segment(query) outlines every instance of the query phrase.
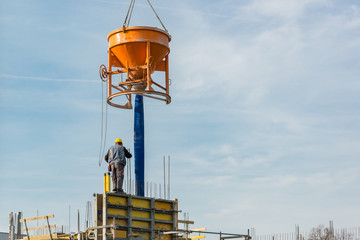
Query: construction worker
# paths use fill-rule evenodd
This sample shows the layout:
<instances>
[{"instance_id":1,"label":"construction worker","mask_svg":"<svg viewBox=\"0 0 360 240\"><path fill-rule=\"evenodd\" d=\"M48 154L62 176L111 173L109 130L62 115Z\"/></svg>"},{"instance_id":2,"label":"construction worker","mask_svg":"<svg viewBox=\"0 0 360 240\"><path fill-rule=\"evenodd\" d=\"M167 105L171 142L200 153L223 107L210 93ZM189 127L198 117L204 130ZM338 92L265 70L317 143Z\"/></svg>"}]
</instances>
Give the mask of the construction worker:
<instances>
[{"instance_id":1,"label":"construction worker","mask_svg":"<svg viewBox=\"0 0 360 240\"><path fill-rule=\"evenodd\" d=\"M105 161L108 162L111 169L112 178L113 186L113 191L116 192L124 193L123 189L122 188L124 177L124 168L126 164L126 158L131 158L132 156L123 145L122 140L118 138L118 139L115 140L115 145L111 147L110 148L105 156Z\"/></svg>"}]
</instances>

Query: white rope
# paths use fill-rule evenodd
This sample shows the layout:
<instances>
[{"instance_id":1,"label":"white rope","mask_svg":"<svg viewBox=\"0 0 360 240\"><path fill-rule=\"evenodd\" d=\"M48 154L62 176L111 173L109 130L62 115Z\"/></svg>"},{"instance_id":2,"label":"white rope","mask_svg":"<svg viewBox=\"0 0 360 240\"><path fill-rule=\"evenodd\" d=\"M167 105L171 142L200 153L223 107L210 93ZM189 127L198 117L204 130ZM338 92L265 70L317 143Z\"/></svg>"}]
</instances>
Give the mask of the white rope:
<instances>
[{"instance_id":1,"label":"white rope","mask_svg":"<svg viewBox=\"0 0 360 240\"><path fill-rule=\"evenodd\" d=\"M101 129L100 146L98 162L99 166L101 166L102 158L102 153L103 137L103 117L104 113L102 112L104 112L103 108L104 110L103 91L103 86L104 82L102 80L101 89Z\"/></svg>"}]
</instances>

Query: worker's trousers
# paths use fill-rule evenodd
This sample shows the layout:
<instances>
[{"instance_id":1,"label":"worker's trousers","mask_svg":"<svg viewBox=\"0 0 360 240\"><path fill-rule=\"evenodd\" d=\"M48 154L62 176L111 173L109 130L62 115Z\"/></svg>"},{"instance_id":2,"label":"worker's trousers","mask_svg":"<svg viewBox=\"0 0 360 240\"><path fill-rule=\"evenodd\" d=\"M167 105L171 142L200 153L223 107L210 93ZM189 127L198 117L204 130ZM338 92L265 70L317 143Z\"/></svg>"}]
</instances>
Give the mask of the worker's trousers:
<instances>
[{"instance_id":1,"label":"worker's trousers","mask_svg":"<svg viewBox=\"0 0 360 240\"><path fill-rule=\"evenodd\" d=\"M113 186L113 190L116 191L123 191L122 186L123 186L124 174L124 165L119 163L111 163L111 169Z\"/></svg>"}]
</instances>

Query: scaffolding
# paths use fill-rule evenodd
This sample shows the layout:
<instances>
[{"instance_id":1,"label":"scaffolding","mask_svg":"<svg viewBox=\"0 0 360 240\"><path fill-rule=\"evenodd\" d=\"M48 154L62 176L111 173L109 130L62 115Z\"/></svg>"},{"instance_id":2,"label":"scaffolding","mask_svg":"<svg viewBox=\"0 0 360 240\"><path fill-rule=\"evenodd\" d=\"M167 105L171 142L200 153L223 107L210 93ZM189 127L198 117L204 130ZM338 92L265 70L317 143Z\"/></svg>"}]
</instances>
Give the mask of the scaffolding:
<instances>
[{"instance_id":1,"label":"scaffolding","mask_svg":"<svg viewBox=\"0 0 360 240\"><path fill-rule=\"evenodd\" d=\"M56 232L56 225L50 225L49 219L54 217L54 215L50 215L16 220L26 225L22 231L27 233L16 238L12 233L10 240L22 239L23 240L129 240L133 239L142 240L178 240L201 239L206 237L203 235L218 235L220 240L225 240L235 238L242 238L245 240L251 240L250 234L245 235L228 233L206 231L206 228L193 229L189 229L189 226L195 223L189 219L188 215L184 214L184 220L179 219L178 200L176 199L172 200L157 198L144 197L114 192L106 192L99 194L94 194L94 225L90 226L87 224L84 231L80 231L79 216L78 211L78 232L72 233ZM47 223L43 226L33 227L29 227L28 222L45 219ZM48 232L44 234L32 235L28 232L41 229ZM12 214L10 214L10 228L14 233L15 225ZM184 224L184 229L179 229L179 224ZM200 236L189 236L196 233Z\"/></svg>"}]
</instances>

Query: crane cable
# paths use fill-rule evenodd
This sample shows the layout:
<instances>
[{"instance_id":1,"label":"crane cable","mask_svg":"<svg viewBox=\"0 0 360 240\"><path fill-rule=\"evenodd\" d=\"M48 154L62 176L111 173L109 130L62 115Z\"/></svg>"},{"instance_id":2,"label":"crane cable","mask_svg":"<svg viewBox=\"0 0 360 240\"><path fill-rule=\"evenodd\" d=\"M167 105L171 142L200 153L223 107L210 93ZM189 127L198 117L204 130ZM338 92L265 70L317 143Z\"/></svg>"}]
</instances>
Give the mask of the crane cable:
<instances>
[{"instance_id":1,"label":"crane cable","mask_svg":"<svg viewBox=\"0 0 360 240\"><path fill-rule=\"evenodd\" d=\"M129 18L129 20L127 24L127 27L129 27L130 21L132 16L133 8L134 10L135 0L133 0L133 2L130 13Z\"/></svg>"},{"instance_id":2,"label":"crane cable","mask_svg":"<svg viewBox=\"0 0 360 240\"><path fill-rule=\"evenodd\" d=\"M161 20L157 14L155 10L151 4L149 0L147 0L147 1L152 9L154 13L158 19L165 31L168 32L168 31L165 27Z\"/></svg>"},{"instance_id":3,"label":"crane cable","mask_svg":"<svg viewBox=\"0 0 360 240\"><path fill-rule=\"evenodd\" d=\"M124 21L123 26L124 28L127 25L128 26L130 22L130 19L132 14L132 10L134 6L135 2L135 0L131 0L130 3L126 16ZM129 12L131 11L131 13ZM130 13L130 16L129 14Z\"/></svg>"},{"instance_id":4,"label":"crane cable","mask_svg":"<svg viewBox=\"0 0 360 240\"><path fill-rule=\"evenodd\" d=\"M132 14L135 3L135 0L131 0L130 3L125 19L123 24L123 28L127 27L129 26ZM150 2L150 0L147 0L148 3L151 8L159 21L162 26L167 33L169 31L166 28L158 15Z\"/></svg>"}]
</instances>

